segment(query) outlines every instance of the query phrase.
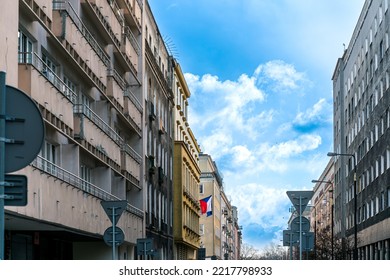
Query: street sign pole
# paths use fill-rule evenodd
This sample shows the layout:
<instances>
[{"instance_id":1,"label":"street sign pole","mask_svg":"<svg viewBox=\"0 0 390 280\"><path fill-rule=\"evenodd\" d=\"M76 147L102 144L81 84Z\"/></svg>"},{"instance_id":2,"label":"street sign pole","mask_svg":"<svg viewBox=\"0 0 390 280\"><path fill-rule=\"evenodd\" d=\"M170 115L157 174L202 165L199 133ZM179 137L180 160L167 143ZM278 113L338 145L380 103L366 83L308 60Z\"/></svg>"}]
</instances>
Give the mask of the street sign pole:
<instances>
[{"instance_id":1,"label":"street sign pole","mask_svg":"<svg viewBox=\"0 0 390 280\"><path fill-rule=\"evenodd\" d=\"M5 238L4 239L5 223L4 204L5 200L4 198L5 192L4 193L5 184L5 126L6 118L5 120L6 110L6 82L5 80L6 76L6 72L0 72L0 260L4 260L4 256Z\"/></svg>"},{"instance_id":2,"label":"street sign pole","mask_svg":"<svg viewBox=\"0 0 390 280\"><path fill-rule=\"evenodd\" d=\"M116 225L115 218L115 213L116 207L113 207L112 209L112 213L113 229L113 235L112 252L112 260L116 260L116 243L115 234L116 236L115 229Z\"/></svg>"}]
</instances>

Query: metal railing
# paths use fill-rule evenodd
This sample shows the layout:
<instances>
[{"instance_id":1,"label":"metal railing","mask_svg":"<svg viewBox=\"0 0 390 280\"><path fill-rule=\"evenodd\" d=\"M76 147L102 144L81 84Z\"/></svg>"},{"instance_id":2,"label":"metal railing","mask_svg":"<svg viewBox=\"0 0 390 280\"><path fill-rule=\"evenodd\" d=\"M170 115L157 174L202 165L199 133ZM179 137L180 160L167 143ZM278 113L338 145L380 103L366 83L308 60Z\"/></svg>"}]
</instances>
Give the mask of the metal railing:
<instances>
[{"instance_id":1,"label":"metal railing","mask_svg":"<svg viewBox=\"0 0 390 280\"><path fill-rule=\"evenodd\" d=\"M127 144L124 144L122 148L126 153L130 156L139 164L141 164L142 158L136 151Z\"/></svg>"},{"instance_id":2,"label":"metal railing","mask_svg":"<svg viewBox=\"0 0 390 280\"><path fill-rule=\"evenodd\" d=\"M104 121L91 109L85 104L75 104L74 107L74 113L78 114L82 114L84 115L90 120L98 127L104 132L115 142L119 145L123 145L123 140L108 124Z\"/></svg>"},{"instance_id":3,"label":"metal railing","mask_svg":"<svg viewBox=\"0 0 390 280\"><path fill-rule=\"evenodd\" d=\"M30 164L34 167L57 178L58 179L67 183L89 194L99 198L103 200L119 200L121 199L96 186L89 182L62 168L49 161L42 157L38 155L37 158ZM133 206L128 203L126 209L129 212L137 216L142 219L144 215L143 211Z\"/></svg>"},{"instance_id":4,"label":"metal railing","mask_svg":"<svg viewBox=\"0 0 390 280\"><path fill-rule=\"evenodd\" d=\"M54 85L54 87L70 101L75 104L77 96L75 92L67 86L67 84L63 82L63 80L59 78L55 72L40 58L37 53L27 52L19 52L18 59L18 64L27 64L31 65L41 73L48 81Z\"/></svg>"},{"instance_id":5,"label":"metal railing","mask_svg":"<svg viewBox=\"0 0 390 280\"><path fill-rule=\"evenodd\" d=\"M110 63L110 58L100 46L88 29L84 24L79 16L72 6L68 1L53 1L53 10L63 11L67 11L66 12L70 18L74 23L76 25L80 32L105 65L106 66L108 67Z\"/></svg>"},{"instance_id":6,"label":"metal railing","mask_svg":"<svg viewBox=\"0 0 390 280\"><path fill-rule=\"evenodd\" d=\"M129 26L124 26L123 29L123 35L125 35L128 39L132 45L137 55L140 55L141 49L141 48L132 32Z\"/></svg>"},{"instance_id":7,"label":"metal railing","mask_svg":"<svg viewBox=\"0 0 390 280\"><path fill-rule=\"evenodd\" d=\"M136 98L132 91L128 88L127 87L124 91L124 96L129 98L130 100L138 110L138 111L142 113L143 111L143 107L139 100Z\"/></svg>"}]
</instances>

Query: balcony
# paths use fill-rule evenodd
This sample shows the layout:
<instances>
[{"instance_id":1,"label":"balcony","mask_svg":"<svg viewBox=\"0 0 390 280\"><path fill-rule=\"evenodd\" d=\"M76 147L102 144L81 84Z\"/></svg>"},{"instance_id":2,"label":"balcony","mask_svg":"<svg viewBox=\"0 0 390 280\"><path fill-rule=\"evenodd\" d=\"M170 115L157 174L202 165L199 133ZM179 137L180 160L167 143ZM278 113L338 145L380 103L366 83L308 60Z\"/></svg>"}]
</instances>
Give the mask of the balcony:
<instances>
[{"instance_id":1,"label":"balcony","mask_svg":"<svg viewBox=\"0 0 390 280\"><path fill-rule=\"evenodd\" d=\"M137 27L137 28L140 34L141 33L142 27L142 13L143 5L142 0L117 0L118 5L122 10L123 8L123 13L127 24Z\"/></svg>"},{"instance_id":2,"label":"balcony","mask_svg":"<svg viewBox=\"0 0 390 280\"><path fill-rule=\"evenodd\" d=\"M22 0L24 1L20 1L20 9L29 9L35 14L36 18L40 20L49 30L51 29L52 21L52 0L41 0L37 1L33 0Z\"/></svg>"},{"instance_id":3,"label":"balcony","mask_svg":"<svg viewBox=\"0 0 390 280\"><path fill-rule=\"evenodd\" d=\"M125 81L119 74L115 69L112 69L107 71L107 94L111 99L111 100L114 104L119 110L119 111L123 112L124 104L123 92L126 87L127 83Z\"/></svg>"},{"instance_id":4,"label":"balcony","mask_svg":"<svg viewBox=\"0 0 390 280\"><path fill-rule=\"evenodd\" d=\"M110 165L117 170L120 170L121 153L120 148L123 144L123 139L104 121L92 110L87 106L83 104L74 104L75 121L74 130L75 136L89 143L85 147L89 148L90 145L94 147L93 152L98 152L94 150L97 149L102 155L103 160L106 161L106 157L111 159L112 161Z\"/></svg>"},{"instance_id":5,"label":"balcony","mask_svg":"<svg viewBox=\"0 0 390 280\"><path fill-rule=\"evenodd\" d=\"M129 180L132 185L139 189L141 189L140 182L140 171L142 160L141 156L132 148L127 144L122 145L121 162L121 168L122 172L126 178L127 179Z\"/></svg>"},{"instance_id":6,"label":"balcony","mask_svg":"<svg viewBox=\"0 0 390 280\"><path fill-rule=\"evenodd\" d=\"M125 105L124 112L125 116L127 116L128 121L132 123L135 129L138 133L141 133L141 123L142 119L143 107L141 104L129 88L128 88L123 91L125 97L124 104Z\"/></svg>"},{"instance_id":7,"label":"balcony","mask_svg":"<svg viewBox=\"0 0 390 280\"><path fill-rule=\"evenodd\" d=\"M93 13L100 23L102 28L97 27L98 30L105 31L105 34L101 34L105 37L109 38L116 47L120 50L121 42L122 26L124 23L124 19L121 11L118 6L114 0L110 1L104 0L81 0L81 4L87 4L89 8Z\"/></svg>"},{"instance_id":8,"label":"balcony","mask_svg":"<svg viewBox=\"0 0 390 280\"><path fill-rule=\"evenodd\" d=\"M73 136L73 104L76 100L76 93L71 90L42 60L36 53L19 53L18 59L19 63L18 70L18 77L19 83L18 87L22 90L37 102L44 118L69 136Z\"/></svg>"},{"instance_id":9,"label":"balcony","mask_svg":"<svg viewBox=\"0 0 390 280\"><path fill-rule=\"evenodd\" d=\"M99 44L80 18L77 13L69 2L63 3L65 2L55 1L53 8L59 13L54 13L55 20L53 26L53 33L59 38L60 38L64 46L76 60L87 74L91 77L94 82L98 84L99 88L104 92L104 88L106 84L106 80L105 80L107 68L110 64L110 58ZM64 14L66 17L62 18ZM85 46L91 46L89 48Z\"/></svg>"},{"instance_id":10,"label":"balcony","mask_svg":"<svg viewBox=\"0 0 390 280\"><path fill-rule=\"evenodd\" d=\"M106 215L100 204L100 200L120 200L120 199L97 186L84 180L78 176L43 158L38 156L26 170L29 176L29 191L28 196L29 204L25 207L13 208L16 212L30 216L37 219L51 222L87 232L103 234L104 230L110 225ZM125 240L129 242L136 243L136 239L142 237L142 222L144 214L143 211L128 203L124 215L118 223L118 226L124 228L132 227L137 230L126 233Z\"/></svg>"},{"instance_id":11,"label":"balcony","mask_svg":"<svg viewBox=\"0 0 390 280\"><path fill-rule=\"evenodd\" d=\"M132 68L133 72L134 72L136 76L138 72L138 67L140 58L141 48L131 30L128 26L123 27L122 38L122 42L121 51L125 58L127 62Z\"/></svg>"}]
</instances>

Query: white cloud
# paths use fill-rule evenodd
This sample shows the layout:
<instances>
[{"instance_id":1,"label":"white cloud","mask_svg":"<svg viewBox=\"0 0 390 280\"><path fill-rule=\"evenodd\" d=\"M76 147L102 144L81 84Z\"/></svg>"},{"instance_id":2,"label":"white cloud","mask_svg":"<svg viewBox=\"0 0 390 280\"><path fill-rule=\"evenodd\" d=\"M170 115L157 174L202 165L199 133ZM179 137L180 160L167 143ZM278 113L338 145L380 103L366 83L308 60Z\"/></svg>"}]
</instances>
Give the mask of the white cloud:
<instances>
[{"instance_id":1,"label":"white cloud","mask_svg":"<svg viewBox=\"0 0 390 280\"><path fill-rule=\"evenodd\" d=\"M297 72L293 65L285 63L284 61L278 60L270 61L263 65L258 66L258 67L255 71L254 76L262 76L259 82L268 83L273 82L275 86L273 86L275 90L292 90L297 89L302 82L306 80L305 73Z\"/></svg>"},{"instance_id":2,"label":"white cloud","mask_svg":"<svg viewBox=\"0 0 390 280\"><path fill-rule=\"evenodd\" d=\"M285 226L286 222L281 214L288 209L289 200L286 194L287 189L282 189L273 187L269 187L254 183L247 184L235 187L233 195L233 205L237 206L239 210L239 222L244 226L250 222L253 222L258 224L265 229L277 226Z\"/></svg>"},{"instance_id":3,"label":"white cloud","mask_svg":"<svg viewBox=\"0 0 390 280\"><path fill-rule=\"evenodd\" d=\"M260 153L269 156L277 158L287 158L299 154L303 153L303 152L316 149L321 143L321 137L318 135L301 135L296 139L287 141L273 146L269 146L268 144L263 144L260 150Z\"/></svg>"},{"instance_id":4,"label":"white cloud","mask_svg":"<svg viewBox=\"0 0 390 280\"><path fill-rule=\"evenodd\" d=\"M314 121L326 121L331 121L332 117L331 111L332 109L330 104L328 104L324 98L322 98L312 107L308 109L304 112L299 112L296 117L293 123L300 125L304 125ZM325 110L326 110L327 116L323 115ZM326 119L324 120L324 116Z\"/></svg>"}]
</instances>

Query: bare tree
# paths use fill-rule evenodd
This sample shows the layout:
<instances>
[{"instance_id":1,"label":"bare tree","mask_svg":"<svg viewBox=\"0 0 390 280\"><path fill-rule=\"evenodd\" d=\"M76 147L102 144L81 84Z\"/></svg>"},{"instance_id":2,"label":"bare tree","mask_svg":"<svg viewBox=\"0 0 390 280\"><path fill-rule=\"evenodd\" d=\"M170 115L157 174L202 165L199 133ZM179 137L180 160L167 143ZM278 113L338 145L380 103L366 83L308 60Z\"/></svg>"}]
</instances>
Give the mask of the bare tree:
<instances>
[{"instance_id":1,"label":"bare tree","mask_svg":"<svg viewBox=\"0 0 390 280\"><path fill-rule=\"evenodd\" d=\"M270 243L269 245L265 247L260 255L261 260L262 259L273 260L279 260L286 259L286 252L284 248L284 247L281 246L274 243Z\"/></svg>"},{"instance_id":2,"label":"bare tree","mask_svg":"<svg viewBox=\"0 0 390 280\"><path fill-rule=\"evenodd\" d=\"M337 238L333 237L332 241L332 236L329 230L324 229L318 232L317 231L315 244L316 248L315 253L315 259L320 260L329 260L333 259L336 260L341 260L351 258L353 252L354 246L353 239L343 238L345 239Z\"/></svg>"},{"instance_id":3,"label":"bare tree","mask_svg":"<svg viewBox=\"0 0 390 280\"><path fill-rule=\"evenodd\" d=\"M246 243L243 243L241 246L241 252L240 259L243 260L256 260L260 259L259 255L259 251L253 247L254 246Z\"/></svg>"}]
</instances>

